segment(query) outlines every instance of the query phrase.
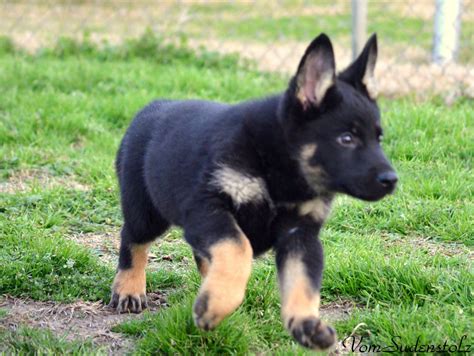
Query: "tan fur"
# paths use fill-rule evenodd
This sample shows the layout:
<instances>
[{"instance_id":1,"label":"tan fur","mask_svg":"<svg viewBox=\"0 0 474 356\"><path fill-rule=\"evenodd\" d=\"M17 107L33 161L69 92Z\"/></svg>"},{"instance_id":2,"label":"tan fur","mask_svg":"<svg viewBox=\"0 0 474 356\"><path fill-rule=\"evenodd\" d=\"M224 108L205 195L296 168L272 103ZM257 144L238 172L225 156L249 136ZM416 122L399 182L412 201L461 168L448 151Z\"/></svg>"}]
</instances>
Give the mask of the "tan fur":
<instances>
[{"instance_id":1,"label":"tan fur","mask_svg":"<svg viewBox=\"0 0 474 356\"><path fill-rule=\"evenodd\" d=\"M120 295L120 297L130 296L139 297L146 294L146 279L145 268L147 264L149 244L142 244L140 245L134 245L131 247L132 263L130 269L123 270L119 270L115 277L113 285L113 290Z\"/></svg>"},{"instance_id":2,"label":"tan fur","mask_svg":"<svg viewBox=\"0 0 474 356\"><path fill-rule=\"evenodd\" d=\"M207 276L209 269L210 263L208 259L206 258L201 258L198 268L198 269L200 273L203 278Z\"/></svg>"},{"instance_id":3,"label":"tan fur","mask_svg":"<svg viewBox=\"0 0 474 356\"><path fill-rule=\"evenodd\" d=\"M316 152L317 148L317 144L309 144L302 146L299 156L299 164L302 172L306 180L311 187L317 192L321 192L325 191L324 183L325 181L325 173L322 167L318 166L312 166L309 162Z\"/></svg>"},{"instance_id":4,"label":"tan fur","mask_svg":"<svg viewBox=\"0 0 474 356\"><path fill-rule=\"evenodd\" d=\"M284 263L283 271L280 275L280 289L282 304L282 317L287 328L290 318L297 320L312 316L319 317L320 296L318 291L314 291L306 274L305 267L299 256L288 257L288 260Z\"/></svg>"},{"instance_id":5,"label":"tan fur","mask_svg":"<svg viewBox=\"0 0 474 356\"><path fill-rule=\"evenodd\" d=\"M218 323L237 308L243 300L248 279L250 275L253 256L253 252L250 243L241 231L239 238L232 238L224 239L211 247L210 251L211 255L211 262L208 269L207 274L200 290L200 295L208 294L208 304L207 309L203 316L196 320L198 327L200 322L207 322L211 328L215 327Z\"/></svg>"},{"instance_id":6,"label":"tan fur","mask_svg":"<svg viewBox=\"0 0 474 356\"><path fill-rule=\"evenodd\" d=\"M223 165L214 172L211 184L218 187L223 192L229 195L237 206L239 205L251 202L260 202L267 198L268 194L264 180L259 177L252 176L244 172L240 172L228 166Z\"/></svg>"},{"instance_id":7,"label":"tan fur","mask_svg":"<svg viewBox=\"0 0 474 356\"><path fill-rule=\"evenodd\" d=\"M303 146L302 146L300 154L302 160L306 161L313 157L316 152L317 148L317 145L315 144L307 144Z\"/></svg>"},{"instance_id":8,"label":"tan fur","mask_svg":"<svg viewBox=\"0 0 474 356\"><path fill-rule=\"evenodd\" d=\"M309 215L317 222L324 222L329 214L331 209L331 204L323 199L317 198L306 202L299 205L298 211L301 216L305 216Z\"/></svg>"},{"instance_id":9,"label":"tan fur","mask_svg":"<svg viewBox=\"0 0 474 356\"><path fill-rule=\"evenodd\" d=\"M299 155L299 164L305 178L314 190L319 193L325 193L325 173L321 166L312 166L309 162L315 154L317 150L317 144L307 144L301 147ZM318 198L293 206L298 208L299 216L310 216L317 222L324 222L330 212L331 204L324 199L320 198Z\"/></svg>"}]
</instances>

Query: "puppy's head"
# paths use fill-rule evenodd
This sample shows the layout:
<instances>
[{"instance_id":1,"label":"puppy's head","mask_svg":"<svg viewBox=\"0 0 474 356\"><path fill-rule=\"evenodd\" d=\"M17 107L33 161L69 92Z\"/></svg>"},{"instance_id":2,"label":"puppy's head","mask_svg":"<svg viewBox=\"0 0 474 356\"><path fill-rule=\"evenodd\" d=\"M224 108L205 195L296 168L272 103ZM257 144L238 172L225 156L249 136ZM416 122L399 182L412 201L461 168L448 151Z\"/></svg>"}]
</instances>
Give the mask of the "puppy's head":
<instances>
[{"instance_id":1,"label":"puppy's head","mask_svg":"<svg viewBox=\"0 0 474 356\"><path fill-rule=\"evenodd\" d=\"M299 162L302 173L311 187L318 192L329 191L345 193L360 199L372 201L380 199L394 190L397 182L397 175L387 159L380 144L383 134L380 119L380 113L375 100L376 94L374 71L377 54L377 40L375 34L370 38L359 57L346 69L336 76L334 53L330 40L325 34L321 34L310 44L301 60L296 74L291 81L282 106L282 123L291 153Z\"/></svg>"}]
</instances>

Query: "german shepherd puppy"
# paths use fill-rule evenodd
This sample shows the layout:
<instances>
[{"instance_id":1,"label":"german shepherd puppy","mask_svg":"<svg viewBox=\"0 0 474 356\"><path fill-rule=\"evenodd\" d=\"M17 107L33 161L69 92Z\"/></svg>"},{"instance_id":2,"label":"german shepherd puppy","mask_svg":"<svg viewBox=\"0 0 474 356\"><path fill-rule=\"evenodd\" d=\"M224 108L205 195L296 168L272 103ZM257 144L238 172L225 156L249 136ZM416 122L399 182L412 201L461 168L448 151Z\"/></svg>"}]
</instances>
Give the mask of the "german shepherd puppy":
<instances>
[{"instance_id":1,"label":"german shepherd puppy","mask_svg":"<svg viewBox=\"0 0 474 356\"><path fill-rule=\"evenodd\" d=\"M172 225L183 227L185 238L192 248L203 282L193 308L194 324L205 330L213 329L242 303L253 259L273 247L276 257L284 325L301 345L314 349L326 349L336 342L335 330L319 319L320 290L323 267L323 249L317 236L330 211L331 202L338 192L369 201L376 201L393 191L398 178L379 145L382 135L379 110L375 101L374 70L377 54L376 35L371 36L359 57L343 72L336 75L333 48L328 37L323 33L311 42L300 62L297 72L283 93L234 105L198 100L155 100L136 115L122 141L116 161L124 220L117 273L112 288L111 306L122 312L139 312L146 306L145 269L149 245Z\"/></svg>"}]
</instances>

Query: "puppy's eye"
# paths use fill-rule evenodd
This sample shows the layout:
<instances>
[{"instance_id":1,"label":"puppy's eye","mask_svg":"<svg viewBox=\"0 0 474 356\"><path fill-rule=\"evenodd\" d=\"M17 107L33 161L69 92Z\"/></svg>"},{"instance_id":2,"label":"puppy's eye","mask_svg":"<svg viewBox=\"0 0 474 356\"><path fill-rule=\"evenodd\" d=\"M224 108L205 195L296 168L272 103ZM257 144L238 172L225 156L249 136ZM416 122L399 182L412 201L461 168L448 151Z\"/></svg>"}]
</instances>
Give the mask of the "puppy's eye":
<instances>
[{"instance_id":1,"label":"puppy's eye","mask_svg":"<svg viewBox=\"0 0 474 356\"><path fill-rule=\"evenodd\" d=\"M337 142L343 146L346 146L351 147L355 146L355 141L354 136L350 133L344 133L337 138Z\"/></svg>"}]
</instances>

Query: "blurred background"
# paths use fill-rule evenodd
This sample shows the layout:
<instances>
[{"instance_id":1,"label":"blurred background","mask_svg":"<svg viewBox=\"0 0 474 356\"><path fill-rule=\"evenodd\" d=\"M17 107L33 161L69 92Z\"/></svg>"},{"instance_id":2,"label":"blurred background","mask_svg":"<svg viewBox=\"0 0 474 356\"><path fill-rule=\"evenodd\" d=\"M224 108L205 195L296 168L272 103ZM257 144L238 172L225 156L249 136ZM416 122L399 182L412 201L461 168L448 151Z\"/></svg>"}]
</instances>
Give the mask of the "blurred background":
<instances>
[{"instance_id":1,"label":"blurred background","mask_svg":"<svg viewBox=\"0 0 474 356\"><path fill-rule=\"evenodd\" d=\"M71 38L107 45L120 43L129 38L139 37L147 31L152 32L165 42L223 53L237 53L262 71L275 71L287 74L294 72L306 45L320 32L326 32L331 38L335 47L337 67L341 70L362 47L370 33L377 32L379 40L379 60L377 66L377 76L381 95L392 96L411 94L421 97L439 93L447 103L460 96L474 98L474 0L408 0L386 1L367 0L277 1L99 1L80 0L72 1L48 0L25 1L0 1L0 35L12 39L15 45L32 53L45 46L52 46L61 38Z\"/></svg>"}]
</instances>

